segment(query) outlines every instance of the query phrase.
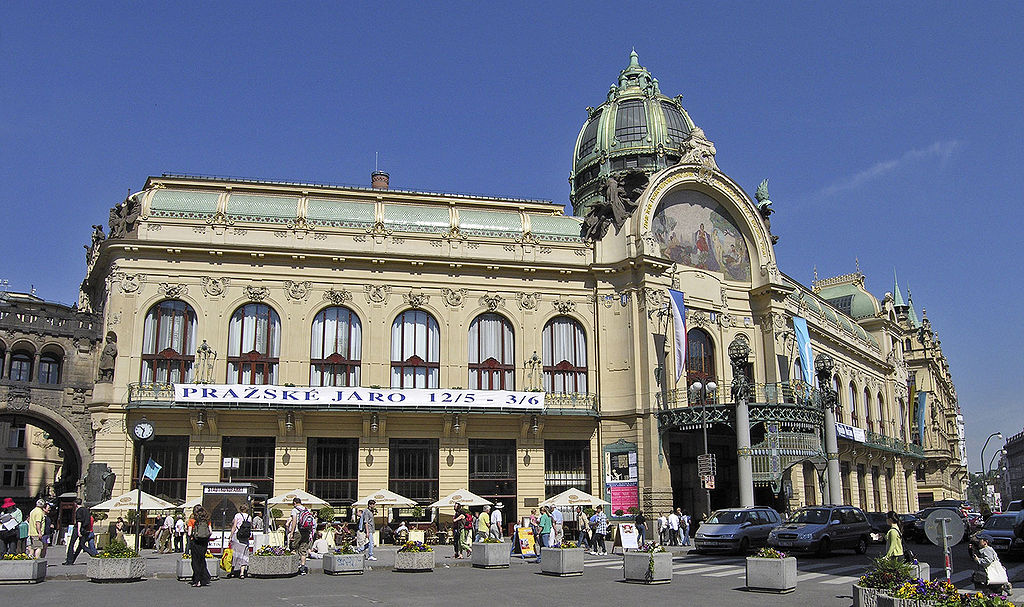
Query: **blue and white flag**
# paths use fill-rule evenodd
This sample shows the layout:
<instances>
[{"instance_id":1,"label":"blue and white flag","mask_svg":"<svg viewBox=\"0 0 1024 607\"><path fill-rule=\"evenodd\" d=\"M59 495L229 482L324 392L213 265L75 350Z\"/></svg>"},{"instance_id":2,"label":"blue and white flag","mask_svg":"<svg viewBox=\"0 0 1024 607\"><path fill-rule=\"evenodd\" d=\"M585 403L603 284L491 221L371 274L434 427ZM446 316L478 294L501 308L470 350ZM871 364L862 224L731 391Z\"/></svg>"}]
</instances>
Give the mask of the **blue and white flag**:
<instances>
[{"instance_id":1,"label":"blue and white flag","mask_svg":"<svg viewBox=\"0 0 1024 607\"><path fill-rule=\"evenodd\" d=\"M802 373L804 381L809 385L814 385L813 362L813 356L807 323L804 318L795 316L792 320L798 348Z\"/></svg>"},{"instance_id":2,"label":"blue and white flag","mask_svg":"<svg viewBox=\"0 0 1024 607\"><path fill-rule=\"evenodd\" d=\"M916 393L917 399L917 425L918 427L917 444L923 445L923 437L925 430L927 402L927 392L923 391L919 391Z\"/></svg>"},{"instance_id":3,"label":"blue and white flag","mask_svg":"<svg viewBox=\"0 0 1024 607\"><path fill-rule=\"evenodd\" d=\"M151 458L150 457L147 464L144 472L142 477L155 481L158 474L162 467Z\"/></svg>"},{"instance_id":4,"label":"blue and white flag","mask_svg":"<svg viewBox=\"0 0 1024 607\"><path fill-rule=\"evenodd\" d=\"M669 289L669 293L672 313L673 317L676 373L676 380L677 382L685 371L685 364L687 344L685 320L685 315L684 294L680 291Z\"/></svg>"}]
</instances>

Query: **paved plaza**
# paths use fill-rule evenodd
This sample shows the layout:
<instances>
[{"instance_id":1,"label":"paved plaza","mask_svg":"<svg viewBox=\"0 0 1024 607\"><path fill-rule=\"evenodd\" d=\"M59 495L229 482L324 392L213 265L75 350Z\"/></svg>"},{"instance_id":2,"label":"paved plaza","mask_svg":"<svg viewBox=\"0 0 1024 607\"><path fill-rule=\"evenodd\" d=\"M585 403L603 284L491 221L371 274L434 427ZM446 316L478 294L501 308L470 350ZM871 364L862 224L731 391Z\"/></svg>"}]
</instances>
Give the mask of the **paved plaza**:
<instances>
[{"instance_id":1,"label":"paved plaza","mask_svg":"<svg viewBox=\"0 0 1024 607\"><path fill-rule=\"evenodd\" d=\"M432 573L396 573L391 570L395 554L393 546L376 550L379 558L363 576L328 576L321 573L319 563L311 560L310 575L274 580L219 580L207 589L194 589L174 579L175 555L157 555L146 549L148 579L130 584L96 584L85 580L86 556L73 566L61 566L59 551L51 551L47 582L32 586L9 586L2 589L5 603L22 607L71 603L76 607L107 607L119 604L136 605L151 600L160 604L191 605L277 605L293 607L322 607L359 604L407 606L442 605L622 605L639 603L700 605L761 606L791 605L847 607L852 604L851 586L880 550L873 546L865 556L842 550L827 558L799 557L798 590L788 595L755 594L744 590L744 558L732 555L700 555L675 548L673 583L659 586L641 586L623 582L619 556L587 556L583 577L555 579L541 574L539 565L513 558L509 570L484 570L472 568L467 560L454 560L449 546L438 546L437 567ZM954 550L954 580L960 588L968 588L971 574L964 545ZM933 566L934 577L941 575L941 553L931 545L913 546L917 555ZM1006 562L1011 580L1024 588L1024 563ZM1024 604L1024 592L1015 589L1013 601Z\"/></svg>"}]
</instances>

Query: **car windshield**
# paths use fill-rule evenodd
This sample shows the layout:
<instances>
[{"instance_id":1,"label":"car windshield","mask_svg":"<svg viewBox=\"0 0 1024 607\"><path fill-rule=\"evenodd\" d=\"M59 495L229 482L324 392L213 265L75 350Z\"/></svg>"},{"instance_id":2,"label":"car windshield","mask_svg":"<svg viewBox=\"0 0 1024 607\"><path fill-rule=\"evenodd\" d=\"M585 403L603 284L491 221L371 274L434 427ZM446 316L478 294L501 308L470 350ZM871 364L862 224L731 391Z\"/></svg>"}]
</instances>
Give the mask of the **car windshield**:
<instances>
[{"instance_id":1,"label":"car windshield","mask_svg":"<svg viewBox=\"0 0 1024 607\"><path fill-rule=\"evenodd\" d=\"M790 523L800 523L823 524L828 522L831 512L830 510L822 509L805 509L797 512L787 521Z\"/></svg>"},{"instance_id":2,"label":"car windshield","mask_svg":"<svg viewBox=\"0 0 1024 607\"><path fill-rule=\"evenodd\" d=\"M748 513L741 511L726 511L717 511L705 522L709 524L717 524L732 525L744 523Z\"/></svg>"},{"instance_id":3,"label":"car windshield","mask_svg":"<svg viewBox=\"0 0 1024 607\"><path fill-rule=\"evenodd\" d=\"M984 526L985 529L1013 529L1015 520L1015 517L1001 517L993 516L987 520Z\"/></svg>"}]
</instances>

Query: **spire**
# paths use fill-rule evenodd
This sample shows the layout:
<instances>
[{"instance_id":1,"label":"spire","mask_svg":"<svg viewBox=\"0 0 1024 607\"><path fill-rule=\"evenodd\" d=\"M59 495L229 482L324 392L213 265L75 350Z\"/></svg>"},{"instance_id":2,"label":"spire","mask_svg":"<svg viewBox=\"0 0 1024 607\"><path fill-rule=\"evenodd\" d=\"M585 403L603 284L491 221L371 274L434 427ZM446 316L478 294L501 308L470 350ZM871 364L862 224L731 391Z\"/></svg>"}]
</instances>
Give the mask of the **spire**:
<instances>
[{"instance_id":1,"label":"spire","mask_svg":"<svg viewBox=\"0 0 1024 607\"><path fill-rule=\"evenodd\" d=\"M635 52L635 47L633 47L630 56L630 62L629 67L634 67L639 68L640 66L638 59L638 55L636 51Z\"/></svg>"},{"instance_id":2,"label":"spire","mask_svg":"<svg viewBox=\"0 0 1024 607\"><path fill-rule=\"evenodd\" d=\"M899 308L906 307L906 304L903 298L898 282L898 278L894 268L894 307Z\"/></svg>"},{"instance_id":3,"label":"spire","mask_svg":"<svg viewBox=\"0 0 1024 607\"><path fill-rule=\"evenodd\" d=\"M911 326L916 329L920 327L921 325L920 321L919 321L915 310L913 305L912 294L908 286L908 294L907 298L908 305L908 319Z\"/></svg>"}]
</instances>

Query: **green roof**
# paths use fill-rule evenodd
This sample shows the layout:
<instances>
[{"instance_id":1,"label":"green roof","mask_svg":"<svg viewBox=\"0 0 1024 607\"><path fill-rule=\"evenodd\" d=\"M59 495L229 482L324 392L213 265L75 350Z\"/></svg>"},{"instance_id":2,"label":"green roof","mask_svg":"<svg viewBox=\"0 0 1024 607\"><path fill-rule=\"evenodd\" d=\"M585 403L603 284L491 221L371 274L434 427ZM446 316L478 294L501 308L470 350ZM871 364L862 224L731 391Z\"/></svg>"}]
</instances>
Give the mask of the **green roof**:
<instances>
[{"instance_id":1,"label":"green roof","mask_svg":"<svg viewBox=\"0 0 1024 607\"><path fill-rule=\"evenodd\" d=\"M852 295L849 314L852 318L857 319L875 316L879 310L877 302L873 296L867 293L856 285L852 284L842 284L823 288L818 291L818 295L827 301L836 300Z\"/></svg>"},{"instance_id":2,"label":"green roof","mask_svg":"<svg viewBox=\"0 0 1024 607\"><path fill-rule=\"evenodd\" d=\"M159 189L154 192L150 206L150 214L159 217L170 217L193 218L211 216L216 213L219 194L215 192L180 190Z\"/></svg>"},{"instance_id":3,"label":"green roof","mask_svg":"<svg viewBox=\"0 0 1024 607\"><path fill-rule=\"evenodd\" d=\"M227 204L227 213L228 218L250 221L277 223L287 223L295 220L297 216L298 197L272 196L233 193L229 197Z\"/></svg>"},{"instance_id":4,"label":"green roof","mask_svg":"<svg viewBox=\"0 0 1024 607\"><path fill-rule=\"evenodd\" d=\"M307 220L315 224L339 227L361 227L372 226L375 222L375 205L371 203L366 203L316 198L309 198L307 205L307 211L306 216Z\"/></svg>"}]
</instances>

